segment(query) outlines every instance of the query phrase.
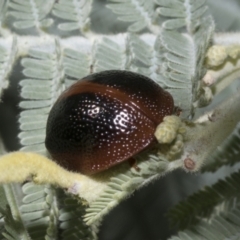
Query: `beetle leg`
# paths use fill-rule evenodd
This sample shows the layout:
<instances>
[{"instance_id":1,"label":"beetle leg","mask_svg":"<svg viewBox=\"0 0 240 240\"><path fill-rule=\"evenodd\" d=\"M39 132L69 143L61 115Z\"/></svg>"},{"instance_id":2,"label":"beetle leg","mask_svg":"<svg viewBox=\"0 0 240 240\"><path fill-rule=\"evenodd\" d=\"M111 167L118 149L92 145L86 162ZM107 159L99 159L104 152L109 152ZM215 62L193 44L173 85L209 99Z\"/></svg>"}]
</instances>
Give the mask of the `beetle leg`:
<instances>
[{"instance_id":1,"label":"beetle leg","mask_svg":"<svg viewBox=\"0 0 240 240\"><path fill-rule=\"evenodd\" d=\"M140 167L138 167L136 159L135 159L131 157L132 158L128 159L128 164L129 162L130 167L132 167L138 172L141 170Z\"/></svg>"}]
</instances>

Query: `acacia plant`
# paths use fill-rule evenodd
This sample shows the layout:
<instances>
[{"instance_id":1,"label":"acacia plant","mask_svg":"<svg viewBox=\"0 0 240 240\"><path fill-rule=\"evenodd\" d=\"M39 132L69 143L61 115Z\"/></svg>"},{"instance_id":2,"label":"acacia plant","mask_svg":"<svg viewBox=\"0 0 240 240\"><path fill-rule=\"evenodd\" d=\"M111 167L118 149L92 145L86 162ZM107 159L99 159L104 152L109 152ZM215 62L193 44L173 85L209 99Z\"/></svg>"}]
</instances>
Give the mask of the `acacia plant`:
<instances>
[{"instance_id":1,"label":"acacia plant","mask_svg":"<svg viewBox=\"0 0 240 240\"><path fill-rule=\"evenodd\" d=\"M0 223L1 239L63 239L97 239L100 223L106 214L132 193L169 172L181 168L189 172L216 172L221 166L237 164L240 159L240 89L239 85L240 63L240 33L216 33L215 20L208 9L206 0L110 0L105 2L94 0L0 0L0 96L3 96L13 75L18 71L19 93L21 98L19 105L21 111L18 118L20 132L18 136L22 146L18 151L9 153L4 146L6 136L2 135L0 167L1 196L1 219ZM159 142L158 147L135 156L138 169L131 167L125 162L95 177L91 177L65 170L50 159L44 144L46 123L49 111L61 92L76 81L91 73L111 69L121 69L140 73L149 77L162 87L171 93L180 115L177 121L165 121L158 126L160 130L155 132ZM240 186L240 172L236 169L232 174L210 186L197 192L181 202L168 213L169 222L180 231L170 239L238 239L240 235L240 202L239 198ZM95 17L100 8L100 2L108 13L101 16L116 25L109 27L104 26ZM165 136L173 133L171 140L164 142ZM229 1L230 4L238 2Z\"/></svg>"}]
</instances>

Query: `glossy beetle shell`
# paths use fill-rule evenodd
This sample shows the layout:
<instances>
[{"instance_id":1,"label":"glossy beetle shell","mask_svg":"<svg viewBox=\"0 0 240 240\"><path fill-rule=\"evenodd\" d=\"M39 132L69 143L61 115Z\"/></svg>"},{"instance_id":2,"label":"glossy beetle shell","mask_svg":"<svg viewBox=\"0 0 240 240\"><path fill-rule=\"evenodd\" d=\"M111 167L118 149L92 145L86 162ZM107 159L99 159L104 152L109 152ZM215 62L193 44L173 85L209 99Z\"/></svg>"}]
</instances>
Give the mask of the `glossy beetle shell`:
<instances>
[{"instance_id":1,"label":"glossy beetle shell","mask_svg":"<svg viewBox=\"0 0 240 240\"><path fill-rule=\"evenodd\" d=\"M116 70L110 70L97 73L87 76L74 84L68 89L62 93L52 108L47 121L46 138L45 144L53 160L69 170L89 175L105 170L121 162L126 160L155 143L156 141L154 134L157 125L162 122L164 117L173 113L174 105L172 96L150 79L144 76L132 72Z\"/></svg>"}]
</instances>

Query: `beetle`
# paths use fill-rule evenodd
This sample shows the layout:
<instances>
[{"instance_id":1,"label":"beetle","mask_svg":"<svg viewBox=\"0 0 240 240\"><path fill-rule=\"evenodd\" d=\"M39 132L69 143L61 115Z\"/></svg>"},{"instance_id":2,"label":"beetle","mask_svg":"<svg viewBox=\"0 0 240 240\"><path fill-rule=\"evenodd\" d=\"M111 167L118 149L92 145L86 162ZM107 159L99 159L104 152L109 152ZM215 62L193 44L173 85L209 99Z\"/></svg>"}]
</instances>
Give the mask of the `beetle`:
<instances>
[{"instance_id":1,"label":"beetle","mask_svg":"<svg viewBox=\"0 0 240 240\"><path fill-rule=\"evenodd\" d=\"M149 78L140 74L133 72L121 70L108 70L89 75L76 82L61 94L50 111L47 122L45 145L53 160L65 168L72 171L79 172L86 175L91 175L108 169L113 166L129 159L138 153L152 146L157 143L154 133L157 127L163 120L165 116L173 114L174 110L174 103L173 98L170 94Z\"/></svg>"}]
</instances>

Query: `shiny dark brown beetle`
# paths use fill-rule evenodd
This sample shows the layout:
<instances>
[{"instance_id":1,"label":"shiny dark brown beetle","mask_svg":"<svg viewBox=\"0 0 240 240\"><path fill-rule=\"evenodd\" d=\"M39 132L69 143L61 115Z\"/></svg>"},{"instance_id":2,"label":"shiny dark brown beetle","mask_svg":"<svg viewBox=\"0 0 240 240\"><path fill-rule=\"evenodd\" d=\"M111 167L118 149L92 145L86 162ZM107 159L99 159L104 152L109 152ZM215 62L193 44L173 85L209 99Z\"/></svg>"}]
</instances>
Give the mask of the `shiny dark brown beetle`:
<instances>
[{"instance_id":1,"label":"shiny dark brown beetle","mask_svg":"<svg viewBox=\"0 0 240 240\"><path fill-rule=\"evenodd\" d=\"M82 173L87 175L91 175L107 169L128 159L157 142L154 136L155 129L165 116L173 114L174 108L174 104L172 96L153 81L145 76L135 73L127 71L115 70L110 70L93 74L85 77L73 85L62 93L52 108L48 117L45 144L53 160L69 170Z\"/></svg>"}]
</instances>

